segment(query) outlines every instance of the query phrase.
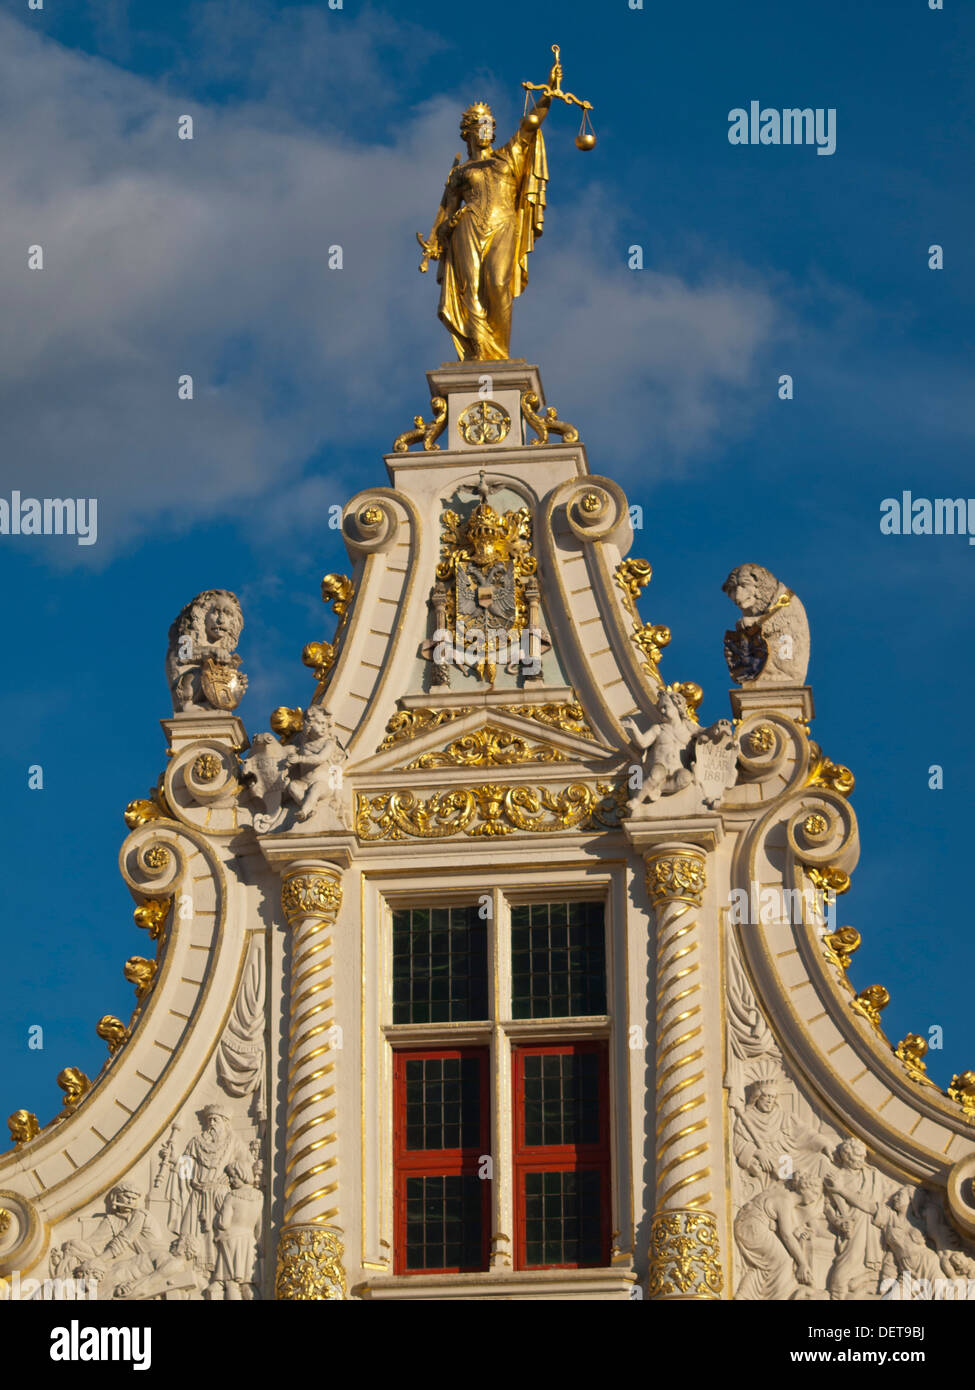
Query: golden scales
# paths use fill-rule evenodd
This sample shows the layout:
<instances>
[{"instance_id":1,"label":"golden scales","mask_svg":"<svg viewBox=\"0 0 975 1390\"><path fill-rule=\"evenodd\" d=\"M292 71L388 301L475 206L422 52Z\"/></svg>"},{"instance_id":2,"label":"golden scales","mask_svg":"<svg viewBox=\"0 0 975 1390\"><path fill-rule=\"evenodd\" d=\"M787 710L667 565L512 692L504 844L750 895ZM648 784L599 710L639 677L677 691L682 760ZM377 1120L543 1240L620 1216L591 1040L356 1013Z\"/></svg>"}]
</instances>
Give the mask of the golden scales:
<instances>
[{"instance_id":1,"label":"golden scales","mask_svg":"<svg viewBox=\"0 0 975 1390\"><path fill-rule=\"evenodd\" d=\"M578 105L582 110L582 118L579 131L574 140L577 148L585 152L593 149L596 143L596 136L590 116L593 106L589 101L579 99L574 94L561 90L561 75L555 88L545 84L534 84L526 81L522 83L525 93L524 120L530 124L539 124L538 117L531 108L529 102L529 92L539 91L546 96L559 99L570 105ZM552 46L556 67L560 67L560 46L556 44Z\"/></svg>"}]
</instances>

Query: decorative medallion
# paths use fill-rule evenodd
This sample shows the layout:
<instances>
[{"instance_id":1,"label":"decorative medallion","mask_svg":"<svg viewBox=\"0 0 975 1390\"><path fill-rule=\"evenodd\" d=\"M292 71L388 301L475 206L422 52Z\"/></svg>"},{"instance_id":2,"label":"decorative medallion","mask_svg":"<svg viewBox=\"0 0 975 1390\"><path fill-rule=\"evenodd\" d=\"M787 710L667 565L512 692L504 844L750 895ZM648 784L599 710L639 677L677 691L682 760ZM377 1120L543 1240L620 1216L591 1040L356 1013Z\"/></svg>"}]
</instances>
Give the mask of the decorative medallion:
<instances>
[{"instance_id":1,"label":"decorative medallion","mask_svg":"<svg viewBox=\"0 0 975 1390\"><path fill-rule=\"evenodd\" d=\"M509 433L511 422L509 414L496 402L482 399L466 408L458 418L458 429L464 441L470 445L490 445L502 442Z\"/></svg>"}]
</instances>

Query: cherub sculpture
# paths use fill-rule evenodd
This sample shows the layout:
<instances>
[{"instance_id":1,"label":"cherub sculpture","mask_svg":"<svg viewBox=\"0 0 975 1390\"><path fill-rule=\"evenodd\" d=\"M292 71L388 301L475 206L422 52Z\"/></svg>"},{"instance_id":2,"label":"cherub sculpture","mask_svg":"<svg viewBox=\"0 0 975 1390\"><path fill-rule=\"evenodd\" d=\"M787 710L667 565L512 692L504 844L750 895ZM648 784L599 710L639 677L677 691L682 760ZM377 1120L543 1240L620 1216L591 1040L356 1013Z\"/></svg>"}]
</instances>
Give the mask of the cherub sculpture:
<instances>
[{"instance_id":1,"label":"cherub sculpture","mask_svg":"<svg viewBox=\"0 0 975 1390\"><path fill-rule=\"evenodd\" d=\"M673 795L693 786L699 801L709 808L716 806L727 789L736 782L737 748L733 727L727 719L703 728L691 718L685 697L680 692L665 687L659 691L656 707L658 719L644 734L631 718L623 721L643 755L637 791L630 803L631 812L656 801L663 795Z\"/></svg>"},{"instance_id":2,"label":"cherub sculpture","mask_svg":"<svg viewBox=\"0 0 975 1390\"><path fill-rule=\"evenodd\" d=\"M325 803L340 824L344 824L342 789L342 764L346 761L347 753L335 736L333 717L323 705L317 704L307 709L294 751L289 758L287 795L298 804L297 820L309 820L320 804Z\"/></svg>"},{"instance_id":3,"label":"cherub sculpture","mask_svg":"<svg viewBox=\"0 0 975 1390\"><path fill-rule=\"evenodd\" d=\"M170 629L166 671L172 694L174 713L191 712L213 709L233 710L238 705L247 687L247 676L239 670L240 658L235 651L243 626L241 607L235 595L228 590L208 590L198 595L185 606Z\"/></svg>"},{"instance_id":4,"label":"cherub sculpture","mask_svg":"<svg viewBox=\"0 0 975 1390\"><path fill-rule=\"evenodd\" d=\"M254 798L261 802L266 810L255 817L255 827L262 832L270 831L281 818L285 798L297 804L297 820L309 820L320 806L325 806L339 826L345 827L346 821L342 788L342 768L348 754L335 735L333 717L322 704L313 704L305 713L293 745L283 745L270 733L257 735L253 742L253 751L244 764L243 780Z\"/></svg>"},{"instance_id":5,"label":"cherub sculpture","mask_svg":"<svg viewBox=\"0 0 975 1390\"><path fill-rule=\"evenodd\" d=\"M678 693L664 688L659 693L656 706L658 721L645 733L641 732L631 718L623 722L644 754L640 791L631 804L635 807L656 801L663 794L674 794L693 782L693 774L684 761L684 751L701 727L690 718L685 698Z\"/></svg>"},{"instance_id":6,"label":"cherub sculpture","mask_svg":"<svg viewBox=\"0 0 975 1390\"><path fill-rule=\"evenodd\" d=\"M765 568L751 562L733 569L722 588L742 611L735 629L725 633L725 655L732 678L740 684L778 684L803 685L808 668L810 645L808 621L804 607L796 595Z\"/></svg>"}]
</instances>

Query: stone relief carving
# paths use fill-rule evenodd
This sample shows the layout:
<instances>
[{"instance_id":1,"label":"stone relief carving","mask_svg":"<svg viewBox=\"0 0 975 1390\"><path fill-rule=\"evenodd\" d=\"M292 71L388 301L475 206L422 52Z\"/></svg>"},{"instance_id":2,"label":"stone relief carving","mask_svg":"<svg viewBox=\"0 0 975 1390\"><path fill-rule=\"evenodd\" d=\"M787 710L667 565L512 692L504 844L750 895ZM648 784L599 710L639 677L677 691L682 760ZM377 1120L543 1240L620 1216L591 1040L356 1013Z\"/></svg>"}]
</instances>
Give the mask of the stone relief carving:
<instances>
[{"instance_id":1,"label":"stone relief carving","mask_svg":"<svg viewBox=\"0 0 975 1390\"><path fill-rule=\"evenodd\" d=\"M922 1187L901 1186L869 1162L867 1147L856 1137L840 1134L810 1105L788 1070L760 1008L732 940L728 951L726 1084L732 1116L732 1192L735 1244L739 1265L735 1286L736 1300L975 1299L975 1259L971 1248L948 1223L941 1194Z\"/></svg>"},{"instance_id":2,"label":"stone relief carving","mask_svg":"<svg viewBox=\"0 0 975 1390\"><path fill-rule=\"evenodd\" d=\"M265 966L263 940L255 939L252 943L234 1008L217 1050L216 1069L218 1082L228 1095L238 1098L253 1096L252 1111L255 1119L261 1124L266 1118L266 1089L264 1032L265 1022Z\"/></svg>"},{"instance_id":3,"label":"stone relief carving","mask_svg":"<svg viewBox=\"0 0 975 1390\"><path fill-rule=\"evenodd\" d=\"M800 685L804 683L809 662L810 640L807 616L801 601L767 569L754 563L746 563L733 570L722 588L740 609L742 614L734 629L725 633L725 655L732 678L740 684L781 684Z\"/></svg>"},{"instance_id":4,"label":"stone relief carving","mask_svg":"<svg viewBox=\"0 0 975 1390\"><path fill-rule=\"evenodd\" d=\"M680 806L668 807L669 815L690 808L683 805L684 799L709 808L715 807L736 779L737 748L733 726L729 720L721 720L704 729L690 715L685 695L665 687L658 692L656 704L657 721L644 733L632 718L622 721L642 754L639 787L630 801L630 815L636 815L662 797L688 791Z\"/></svg>"},{"instance_id":5,"label":"stone relief carving","mask_svg":"<svg viewBox=\"0 0 975 1390\"><path fill-rule=\"evenodd\" d=\"M350 823L343 783L343 766L349 756L335 734L333 717L322 704L314 704L304 713L302 725L292 745L282 745L271 733L256 735L252 754L243 764L243 780L251 799L260 803L263 809L255 815L255 827L263 834L275 828L285 818L285 800L297 804L296 820L304 821L315 817L324 823L322 828L347 829Z\"/></svg>"},{"instance_id":6,"label":"stone relief carving","mask_svg":"<svg viewBox=\"0 0 975 1390\"><path fill-rule=\"evenodd\" d=\"M177 1248L178 1244L147 1209L145 1195L138 1186L130 1182L123 1182L110 1189L104 1200L104 1212L82 1223L83 1236L66 1241L53 1251L50 1258L51 1275L55 1278L81 1279L97 1288L99 1298L109 1300L184 1299L198 1295L203 1283L200 1273Z\"/></svg>"},{"instance_id":7,"label":"stone relief carving","mask_svg":"<svg viewBox=\"0 0 975 1390\"><path fill-rule=\"evenodd\" d=\"M236 596L228 590L205 590L186 605L170 628L166 667L175 713L235 709L247 688L247 677L239 669L241 660L235 649L243 627L242 611Z\"/></svg>"},{"instance_id":8,"label":"stone relief carving","mask_svg":"<svg viewBox=\"0 0 975 1390\"><path fill-rule=\"evenodd\" d=\"M240 1300L260 1297L260 1236L263 1223L263 1140L249 1137L232 1126L229 1105L219 1102L206 1105L195 1114L200 1130L182 1147L177 1139L184 1125L178 1118L142 1177L133 1174L107 1192L99 1209L67 1226L67 1238L54 1245L50 1257L51 1277L86 1281L86 1296L106 1300L176 1299ZM253 1002L253 991L242 988L241 994Z\"/></svg>"}]
</instances>

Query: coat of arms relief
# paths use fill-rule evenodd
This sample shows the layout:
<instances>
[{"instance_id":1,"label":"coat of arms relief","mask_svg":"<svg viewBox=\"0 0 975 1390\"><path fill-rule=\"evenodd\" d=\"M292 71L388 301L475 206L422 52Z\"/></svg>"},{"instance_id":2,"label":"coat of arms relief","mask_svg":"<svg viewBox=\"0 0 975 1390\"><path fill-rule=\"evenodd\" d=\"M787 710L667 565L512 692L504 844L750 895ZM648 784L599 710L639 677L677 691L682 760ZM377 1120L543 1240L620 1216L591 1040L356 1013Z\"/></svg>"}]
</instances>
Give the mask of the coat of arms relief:
<instances>
[{"instance_id":1,"label":"coat of arms relief","mask_svg":"<svg viewBox=\"0 0 975 1390\"><path fill-rule=\"evenodd\" d=\"M431 599L435 615L435 636L423 644L422 653L433 662L435 687L444 688L450 685L450 669L454 666L466 674L474 670L479 679L493 686L500 665L511 675L521 670L529 677L540 675L542 655L552 644L540 626L540 594L536 576L537 561L532 552L532 518L529 506L500 512L491 505L489 495L501 485L488 483L482 470L477 487L469 489L479 500L466 519L449 507L442 512L441 556Z\"/></svg>"}]
</instances>

